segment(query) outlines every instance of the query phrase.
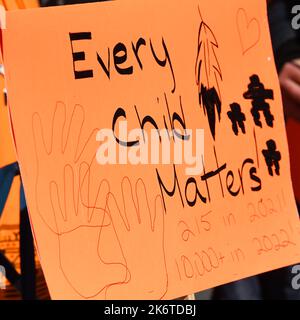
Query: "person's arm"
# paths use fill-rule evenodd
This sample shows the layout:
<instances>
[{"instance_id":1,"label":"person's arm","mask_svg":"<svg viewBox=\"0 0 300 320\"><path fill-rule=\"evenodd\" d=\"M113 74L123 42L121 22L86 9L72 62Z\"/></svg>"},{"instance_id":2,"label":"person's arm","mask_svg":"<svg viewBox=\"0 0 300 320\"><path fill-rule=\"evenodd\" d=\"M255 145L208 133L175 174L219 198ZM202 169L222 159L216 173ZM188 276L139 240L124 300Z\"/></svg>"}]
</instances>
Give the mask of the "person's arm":
<instances>
[{"instance_id":1,"label":"person's arm","mask_svg":"<svg viewBox=\"0 0 300 320\"><path fill-rule=\"evenodd\" d=\"M271 0L269 6L268 11L268 15L273 48L277 67L279 71L285 63L291 61L300 57L300 45L298 32L292 28L291 21L291 10L293 5L293 1L279 0Z\"/></svg>"},{"instance_id":2,"label":"person's arm","mask_svg":"<svg viewBox=\"0 0 300 320\"><path fill-rule=\"evenodd\" d=\"M268 9L268 13L272 42L276 64L279 74L279 79L281 88L284 107L286 116L288 117L292 117L300 121L300 44L298 32L292 28L291 21L291 9L294 4L293 1L275 0L270 2Z\"/></svg>"}]
</instances>

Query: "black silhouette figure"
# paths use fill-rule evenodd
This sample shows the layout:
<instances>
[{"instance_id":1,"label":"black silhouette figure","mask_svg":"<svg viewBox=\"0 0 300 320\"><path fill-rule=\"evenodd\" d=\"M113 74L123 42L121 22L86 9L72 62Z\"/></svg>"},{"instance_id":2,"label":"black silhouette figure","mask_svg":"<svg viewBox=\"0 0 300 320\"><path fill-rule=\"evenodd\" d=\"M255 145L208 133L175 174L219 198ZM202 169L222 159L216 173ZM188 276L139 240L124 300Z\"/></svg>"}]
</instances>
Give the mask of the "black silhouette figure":
<instances>
[{"instance_id":1,"label":"black silhouette figure","mask_svg":"<svg viewBox=\"0 0 300 320\"><path fill-rule=\"evenodd\" d=\"M279 162L281 159L281 154L280 152L276 150L276 144L274 140L271 139L266 142L266 144L268 149L266 149L262 150L266 163L268 167L268 171L271 176L273 176L273 165L275 168L275 172L278 176L280 173L280 167Z\"/></svg>"},{"instance_id":2,"label":"black silhouette figure","mask_svg":"<svg viewBox=\"0 0 300 320\"><path fill-rule=\"evenodd\" d=\"M222 80L222 75L216 52L218 48L218 43L214 34L210 27L204 22L201 16L200 9L199 14L202 20L199 28L198 39L197 55L195 67L196 83L198 87L199 101L200 106L203 107L204 114L208 117L208 121L211 133L214 139L216 134L216 120L220 121L221 117L221 106L222 104L220 96L219 81Z\"/></svg>"},{"instance_id":3,"label":"black silhouette figure","mask_svg":"<svg viewBox=\"0 0 300 320\"><path fill-rule=\"evenodd\" d=\"M260 120L260 112L263 112L265 119L266 123L269 127L273 127L274 116L270 113L270 106L265 100L269 99L273 99L273 90L269 89L265 89L263 84L260 81L259 77L256 75L252 75L250 78L250 82L248 86L248 91L243 94L244 99L252 100L252 106L251 113L254 119L256 126L262 127L262 124Z\"/></svg>"},{"instance_id":4,"label":"black silhouette figure","mask_svg":"<svg viewBox=\"0 0 300 320\"><path fill-rule=\"evenodd\" d=\"M239 129L240 128L244 134L246 133L245 128L244 122L246 119L245 115L241 110L241 108L239 104L237 103L233 103L231 104L230 105L231 111L228 111L227 114L232 123L232 128L235 135L238 135Z\"/></svg>"}]
</instances>

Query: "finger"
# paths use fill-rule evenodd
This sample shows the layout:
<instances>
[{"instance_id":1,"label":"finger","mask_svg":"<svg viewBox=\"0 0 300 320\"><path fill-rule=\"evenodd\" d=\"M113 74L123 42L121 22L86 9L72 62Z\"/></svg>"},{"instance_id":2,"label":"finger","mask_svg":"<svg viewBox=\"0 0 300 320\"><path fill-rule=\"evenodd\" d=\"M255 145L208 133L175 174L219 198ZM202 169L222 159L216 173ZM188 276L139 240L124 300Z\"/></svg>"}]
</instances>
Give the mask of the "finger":
<instances>
[{"instance_id":1,"label":"finger","mask_svg":"<svg viewBox=\"0 0 300 320\"><path fill-rule=\"evenodd\" d=\"M288 94L295 102L300 103L300 85L292 80L288 79L286 79L281 85L284 91L285 90L286 90L286 94Z\"/></svg>"},{"instance_id":2,"label":"finger","mask_svg":"<svg viewBox=\"0 0 300 320\"><path fill-rule=\"evenodd\" d=\"M140 223L140 219L138 213L138 209L135 203L133 194L133 190L132 185L128 177L124 177L122 180L121 185L122 190L123 208L124 215L126 219L128 222L129 229L133 227L134 227L135 224Z\"/></svg>"},{"instance_id":3,"label":"finger","mask_svg":"<svg viewBox=\"0 0 300 320\"><path fill-rule=\"evenodd\" d=\"M96 140L96 136L99 130L100 129L96 128L91 131L82 144L79 143L76 154L75 161L76 162L80 159L81 161L85 161L89 163L95 161L96 157L97 150L99 146L99 142Z\"/></svg>"},{"instance_id":4,"label":"finger","mask_svg":"<svg viewBox=\"0 0 300 320\"><path fill-rule=\"evenodd\" d=\"M286 63L283 68L282 73L288 78L299 84L300 84L300 67L294 63Z\"/></svg>"},{"instance_id":5,"label":"finger","mask_svg":"<svg viewBox=\"0 0 300 320\"><path fill-rule=\"evenodd\" d=\"M74 156L74 161L76 158L76 156L79 143L82 129L84 121L84 110L82 106L80 105L75 105L71 117L70 122L67 129L66 136L64 144L64 153L67 148Z\"/></svg>"},{"instance_id":6,"label":"finger","mask_svg":"<svg viewBox=\"0 0 300 320\"><path fill-rule=\"evenodd\" d=\"M49 147L47 150L42 124L41 118L39 114L38 113L34 113L32 117L32 127L35 150L38 157L41 153L45 153L49 154Z\"/></svg>"},{"instance_id":7,"label":"finger","mask_svg":"<svg viewBox=\"0 0 300 320\"><path fill-rule=\"evenodd\" d=\"M51 150L55 150L59 152L63 152L63 135L65 123L66 115L66 107L64 103L62 102L57 102L52 121L52 133L51 146Z\"/></svg>"},{"instance_id":8,"label":"finger","mask_svg":"<svg viewBox=\"0 0 300 320\"><path fill-rule=\"evenodd\" d=\"M64 210L65 214L64 219L70 221L73 217L73 220L75 215L76 211L74 195L74 173L73 169L70 165L66 165L64 168Z\"/></svg>"},{"instance_id":9,"label":"finger","mask_svg":"<svg viewBox=\"0 0 300 320\"><path fill-rule=\"evenodd\" d=\"M151 227L151 217L149 203L145 185L142 179L138 179L137 183L136 184L136 194L138 202L138 206L139 222L144 224L147 228L148 225L150 229Z\"/></svg>"},{"instance_id":10,"label":"finger","mask_svg":"<svg viewBox=\"0 0 300 320\"><path fill-rule=\"evenodd\" d=\"M152 226L152 231L158 233L158 234L162 234L164 230L164 221L165 215L163 203L162 199L160 195L157 195L155 199L155 206L154 213L152 217L152 223L151 228Z\"/></svg>"},{"instance_id":11,"label":"finger","mask_svg":"<svg viewBox=\"0 0 300 320\"><path fill-rule=\"evenodd\" d=\"M116 233L118 237L119 237L125 234L129 231L129 228L126 223L124 218L121 213L119 206L115 197L111 192L109 192L108 197L107 204L108 202L108 210L110 218Z\"/></svg>"},{"instance_id":12,"label":"finger","mask_svg":"<svg viewBox=\"0 0 300 320\"><path fill-rule=\"evenodd\" d=\"M110 224L110 222L107 216L107 197L109 193L110 189L109 184L107 180L102 180L99 186L96 191L96 195L92 195L92 199L94 199L91 204L90 211L89 222L93 225L106 226ZM94 188L91 189L94 190Z\"/></svg>"},{"instance_id":13,"label":"finger","mask_svg":"<svg viewBox=\"0 0 300 320\"><path fill-rule=\"evenodd\" d=\"M51 181L49 186L50 190L50 196L51 204L54 216L57 229L57 230L59 234L61 230L64 223L64 217L60 200L59 195L58 187L56 183L57 182Z\"/></svg>"},{"instance_id":14,"label":"finger","mask_svg":"<svg viewBox=\"0 0 300 320\"><path fill-rule=\"evenodd\" d=\"M88 222L89 221L90 201L90 188L91 184L90 179L91 179L90 168L89 164L85 162L84 162L80 164L79 173L79 201L78 205L79 213L82 217L84 222Z\"/></svg>"}]
</instances>

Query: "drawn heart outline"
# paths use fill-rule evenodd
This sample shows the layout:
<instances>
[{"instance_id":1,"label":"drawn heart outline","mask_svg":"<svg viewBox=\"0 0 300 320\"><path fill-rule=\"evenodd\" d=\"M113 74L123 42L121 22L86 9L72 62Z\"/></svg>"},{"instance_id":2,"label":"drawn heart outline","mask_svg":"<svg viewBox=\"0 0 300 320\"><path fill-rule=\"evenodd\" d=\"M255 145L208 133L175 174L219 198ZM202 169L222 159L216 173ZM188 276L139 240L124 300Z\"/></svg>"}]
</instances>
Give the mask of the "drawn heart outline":
<instances>
[{"instance_id":1,"label":"drawn heart outline","mask_svg":"<svg viewBox=\"0 0 300 320\"><path fill-rule=\"evenodd\" d=\"M248 19L248 18L246 10L243 8L239 8L236 15L236 22L243 55L244 55L251 49L256 46L260 39L260 25L257 19L253 17L254 18ZM255 27L257 31L256 37L252 39L249 39L249 32L254 29Z\"/></svg>"}]
</instances>

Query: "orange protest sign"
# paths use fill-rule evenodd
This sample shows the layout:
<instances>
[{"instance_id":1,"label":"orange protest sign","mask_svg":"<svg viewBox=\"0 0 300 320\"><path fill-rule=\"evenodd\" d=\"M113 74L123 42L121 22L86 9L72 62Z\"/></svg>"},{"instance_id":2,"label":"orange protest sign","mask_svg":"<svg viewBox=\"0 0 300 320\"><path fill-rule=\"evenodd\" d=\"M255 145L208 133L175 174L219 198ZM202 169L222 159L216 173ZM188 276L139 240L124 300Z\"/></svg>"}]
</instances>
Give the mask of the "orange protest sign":
<instances>
[{"instance_id":1,"label":"orange protest sign","mask_svg":"<svg viewBox=\"0 0 300 320\"><path fill-rule=\"evenodd\" d=\"M39 6L39 1L37 0L0 0L0 5L4 6L6 10L27 9L30 8L35 8Z\"/></svg>"},{"instance_id":2,"label":"orange protest sign","mask_svg":"<svg viewBox=\"0 0 300 320\"><path fill-rule=\"evenodd\" d=\"M5 166L16 161L16 157L14 148L13 141L10 130L8 110L6 100L6 91L4 81L4 69L1 58L0 59L0 120L0 168ZM8 1L0 0L0 4L7 10L18 9L23 9L34 8L39 7L38 0L10 0Z\"/></svg>"},{"instance_id":3,"label":"orange protest sign","mask_svg":"<svg viewBox=\"0 0 300 320\"><path fill-rule=\"evenodd\" d=\"M10 130L9 121L8 108L6 102L6 97L4 81L4 70L3 65L0 67L0 142L1 140L0 147L0 168L11 163L16 161L16 157ZM0 64L2 63L0 60ZM2 67L2 73L1 71Z\"/></svg>"},{"instance_id":4,"label":"orange protest sign","mask_svg":"<svg viewBox=\"0 0 300 320\"><path fill-rule=\"evenodd\" d=\"M4 167L16 161L16 157L14 147L13 140L10 129L9 118L5 85L4 78L4 69L1 59L0 61L0 129L0 168ZM19 207L20 179L16 178L13 184L6 204L2 213L5 225L13 225L17 228L19 216ZM0 0L0 5L3 5L6 10L17 9L22 9L38 7L38 1L36 0L7 1Z\"/></svg>"},{"instance_id":5,"label":"orange protest sign","mask_svg":"<svg viewBox=\"0 0 300 320\"><path fill-rule=\"evenodd\" d=\"M0 226L0 250L10 262L17 272L21 272L20 263L20 191L20 177L16 176L13 180L3 209L1 213ZM2 61L0 56L0 144L0 170L6 166L16 162L16 158L13 141L10 129L8 109L6 98L6 93L4 79L4 70ZM4 1L0 0L0 4L7 10L35 8L39 5L37 0L24 0L18 1L8 0ZM47 298L48 296L47 290L41 269L36 255L36 285L39 298ZM16 290L13 285L6 281L6 290L0 290L0 299L21 299L21 293ZM2 198L3 196L3 191L2 187L7 183L7 176L4 175L4 179L0 179L0 187Z\"/></svg>"},{"instance_id":6,"label":"orange protest sign","mask_svg":"<svg viewBox=\"0 0 300 320\"><path fill-rule=\"evenodd\" d=\"M263 1L187 1L141 1L127 0L7 13L7 29L3 30L6 77L14 137L34 233L42 265L52 299L94 299L112 298L165 299L178 297L224 283L298 262L300 258L299 224L290 177L289 160L279 87L273 57L267 22L266 6Z\"/></svg>"}]
</instances>

